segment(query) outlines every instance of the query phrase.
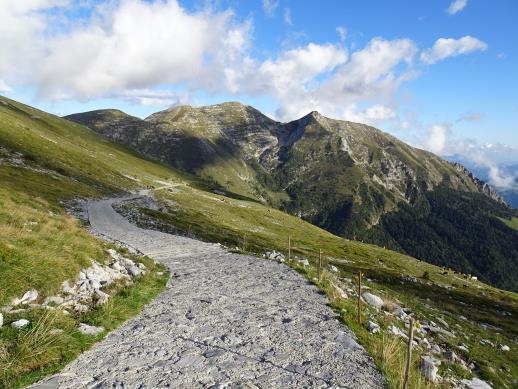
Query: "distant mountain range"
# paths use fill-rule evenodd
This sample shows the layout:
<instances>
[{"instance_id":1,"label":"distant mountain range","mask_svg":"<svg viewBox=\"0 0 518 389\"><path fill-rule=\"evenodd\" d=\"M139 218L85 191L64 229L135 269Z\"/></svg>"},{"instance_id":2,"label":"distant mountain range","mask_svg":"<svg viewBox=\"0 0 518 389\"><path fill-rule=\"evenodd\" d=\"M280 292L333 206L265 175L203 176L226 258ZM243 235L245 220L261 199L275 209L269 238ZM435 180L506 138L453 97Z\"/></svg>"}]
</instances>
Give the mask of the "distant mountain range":
<instances>
[{"instance_id":1,"label":"distant mountain range","mask_svg":"<svg viewBox=\"0 0 518 389\"><path fill-rule=\"evenodd\" d=\"M508 163L506 164L500 164L498 167L502 174L507 177L515 177L513 186L502 188L497 187L496 189L508 204L518 209L518 163ZM481 166L473 163L460 156L453 156L448 159L464 164L474 175L487 182L491 182L490 175L490 169L485 166Z\"/></svg>"},{"instance_id":2,"label":"distant mountain range","mask_svg":"<svg viewBox=\"0 0 518 389\"><path fill-rule=\"evenodd\" d=\"M212 183L215 190L232 192L277 207L341 236L370 242L406 253L439 265L453 267L504 288L518 290L518 233L501 220L518 217L518 212L509 208L495 190L477 178L461 164L448 162L429 152L414 148L371 126L326 118L316 111L289 123L276 122L252 107L236 103L224 103L206 107L181 106L157 113L143 120L116 110L102 110L70 115L65 118L81 124L148 157L197 175Z\"/></svg>"}]
</instances>

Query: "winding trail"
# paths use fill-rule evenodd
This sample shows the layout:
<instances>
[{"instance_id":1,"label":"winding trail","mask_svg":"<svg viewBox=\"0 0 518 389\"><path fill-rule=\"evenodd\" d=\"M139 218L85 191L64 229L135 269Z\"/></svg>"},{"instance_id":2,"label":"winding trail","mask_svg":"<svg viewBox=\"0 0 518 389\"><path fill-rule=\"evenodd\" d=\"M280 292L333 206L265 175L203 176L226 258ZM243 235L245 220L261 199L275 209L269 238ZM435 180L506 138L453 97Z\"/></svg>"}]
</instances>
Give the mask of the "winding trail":
<instances>
[{"instance_id":1,"label":"winding trail","mask_svg":"<svg viewBox=\"0 0 518 389\"><path fill-rule=\"evenodd\" d=\"M93 201L89 206L89 217L92 228L97 232L130 245L168 266L174 274L164 292L144 309L142 313L106 336L104 340L80 356L59 374L35 385L38 389L61 388L337 388L385 388L384 380L371 359L355 340L351 331L337 320L326 299L317 289L289 267L275 262L226 252L216 245L136 227L114 211L111 205L118 200Z\"/></svg>"}]
</instances>

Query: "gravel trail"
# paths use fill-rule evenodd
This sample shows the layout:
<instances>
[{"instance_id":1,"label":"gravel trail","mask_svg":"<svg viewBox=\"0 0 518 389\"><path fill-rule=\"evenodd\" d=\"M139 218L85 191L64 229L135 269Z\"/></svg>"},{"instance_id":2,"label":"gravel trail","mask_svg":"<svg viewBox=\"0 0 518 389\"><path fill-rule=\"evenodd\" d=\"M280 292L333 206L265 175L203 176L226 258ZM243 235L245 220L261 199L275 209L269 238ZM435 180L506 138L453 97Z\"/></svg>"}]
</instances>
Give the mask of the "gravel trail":
<instances>
[{"instance_id":1,"label":"gravel trail","mask_svg":"<svg viewBox=\"0 0 518 389\"><path fill-rule=\"evenodd\" d=\"M333 311L326 306L327 298L301 276L286 266L275 262L226 252L216 245L136 227L114 211L111 205L118 200L93 201L89 206L89 218L93 229L97 232L130 245L168 266L174 274L164 292L145 308L139 316L131 319L69 365L59 374L35 385L38 389L61 388L337 388L385 388L384 380L371 359L357 343L351 331L337 320Z\"/></svg>"}]
</instances>

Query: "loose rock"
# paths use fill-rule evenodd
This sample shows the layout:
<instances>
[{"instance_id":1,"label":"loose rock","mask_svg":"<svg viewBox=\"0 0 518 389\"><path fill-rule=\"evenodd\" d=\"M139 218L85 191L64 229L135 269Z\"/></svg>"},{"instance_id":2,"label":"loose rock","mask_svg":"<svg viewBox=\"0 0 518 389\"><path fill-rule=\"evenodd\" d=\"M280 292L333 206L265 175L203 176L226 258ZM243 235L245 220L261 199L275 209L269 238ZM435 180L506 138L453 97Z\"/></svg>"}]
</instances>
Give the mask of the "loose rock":
<instances>
[{"instance_id":1,"label":"loose rock","mask_svg":"<svg viewBox=\"0 0 518 389\"><path fill-rule=\"evenodd\" d=\"M84 323L80 323L79 328L79 332L80 332L85 335L88 335L95 336L101 333L105 330L104 327L101 327L91 326Z\"/></svg>"},{"instance_id":2,"label":"loose rock","mask_svg":"<svg viewBox=\"0 0 518 389\"><path fill-rule=\"evenodd\" d=\"M368 292L366 292L362 294L363 299L370 305L378 309L379 309L384 305L384 301L379 296L372 294Z\"/></svg>"},{"instance_id":3,"label":"loose rock","mask_svg":"<svg viewBox=\"0 0 518 389\"><path fill-rule=\"evenodd\" d=\"M478 378L474 378L470 380L463 379L462 382L468 389L492 389L492 387L486 382Z\"/></svg>"},{"instance_id":4,"label":"loose rock","mask_svg":"<svg viewBox=\"0 0 518 389\"><path fill-rule=\"evenodd\" d=\"M16 306L22 304L27 304L34 301L38 298L39 293L35 290L29 290L20 298L15 298L11 303L11 305Z\"/></svg>"},{"instance_id":5,"label":"loose rock","mask_svg":"<svg viewBox=\"0 0 518 389\"><path fill-rule=\"evenodd\" d=\"M23 319L21 319L16 321L12 323L11 322L11 327L17 329L21 329L25 327L30 323L29 320Z\"/></svg>"},{"instance_id":6,"label":"loose rock","mask_svg":"<svg viewBox=\"0 0 518 389\"><path fill-rule=\"evenodd\" d=\"M376 323L372 321L368 321L368 323L367 327L369 331L369 332L374 333L379 333L381 329L380 330L380 326Z\"/></svg>"},{"instance_id":7,"label":"loose rock","mask_svg":"<svg viewBox=\"0 0 518 389\"><path fill-rule=\"evenodd\" d=\"M438 360L430 356L423 356L422 359L421 367L423 374L428 381L432 382L436 382L438 379L437 373L438 371L438 366L442 363Z\"/></svg>"}]
</instances>

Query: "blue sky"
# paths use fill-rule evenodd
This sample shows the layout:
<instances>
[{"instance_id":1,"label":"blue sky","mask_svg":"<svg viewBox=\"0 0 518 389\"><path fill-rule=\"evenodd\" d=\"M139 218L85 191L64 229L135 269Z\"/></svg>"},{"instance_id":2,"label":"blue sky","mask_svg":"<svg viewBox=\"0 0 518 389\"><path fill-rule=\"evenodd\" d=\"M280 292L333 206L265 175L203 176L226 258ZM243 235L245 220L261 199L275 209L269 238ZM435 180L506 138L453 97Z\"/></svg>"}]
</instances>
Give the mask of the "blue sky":
<instances>
[{"instance_id":1,"label":"blue sky","mask_svg":"<svg viewBox=\"0 0 518 389\"><path fill-rule=\"evenodd\" d=\"M493 2L477 0L415 1L354 1L226 0L204 1L144 0L1 0L0 5L0 43L2 58L0 69L0 93L57 114L65 114L102 108L118 108L141 118L176 104L205 105L234 99L251 105L280 120L293 120L312 110L318 110L327 116L372 124L412 144L445 156L460 154L478 164L494 167L501 161L518 161L518 2L512 0ZM494 184L507 182L495 174Z\"/></svg>"}]
</instances>

